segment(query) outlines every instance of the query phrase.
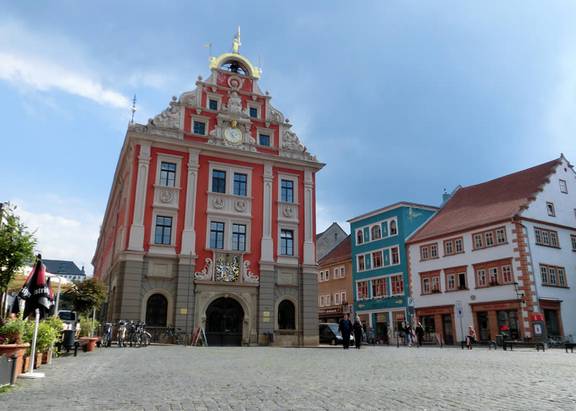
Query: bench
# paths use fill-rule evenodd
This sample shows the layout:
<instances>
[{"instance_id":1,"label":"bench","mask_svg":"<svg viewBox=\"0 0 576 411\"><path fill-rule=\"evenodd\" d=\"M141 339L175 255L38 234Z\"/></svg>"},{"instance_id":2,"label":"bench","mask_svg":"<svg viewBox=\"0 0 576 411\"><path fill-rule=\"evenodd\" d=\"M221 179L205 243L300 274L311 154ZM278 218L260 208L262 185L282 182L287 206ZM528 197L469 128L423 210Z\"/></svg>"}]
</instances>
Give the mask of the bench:
<instances>
[{"instance_id":1,"label":"bench","mask_svg":"<svg viewBox=\"0 0 576 411\"><path fill-rule=\"evenodd\" d=\"M60 342L55 345L59 354L61 354L62 349L64 349L68 354L73 348L74 352L74 357L78 356L77 355L78 349L81 348L85 351L87 350L88 341L86 340L74 340L73 344L71 345L64 345L64 342Z\"/></svg>"},{"instance_id":2,"label":"bench","mask_svg":"<svg viewBox=\"0 0 576 411\"><path fill-rule=\"evenodd\" d=\"M545 349L545 344L542 342L535 342L513 341L506 341L506 339L503 343L503 350L507 351L507 347L509 347L511 352L515 346L517 347L521 347L536 348L539 352L541 348L544 353Z\"/></svg>"},{"instance_id":3,"label":"bench","mask_svg":"<svg viewBox=\"0 0 576 411\"><path fill-rule=\"evenodd\" d=\"M573 354L574 347L576 346L576 343L567 342L566 341L565 346L566 353L568 353L568 349L570 349Z\"/></svg>"},{"instance_id":4,"label":"bench","mask_svg":"<svg viewBox=\"0 0 576 411\"><path fill-rule=\"evenodd\" d=\"M487 342L487 344L490 351L493 347L495 351L496 349L497 351L497 345L495 341L493 340ZM461 349L463 350L466 346L466 341L461 341ZM477 344L475 341L472 345L474 345L473 346Z\"/></svg>"}]
</instances>

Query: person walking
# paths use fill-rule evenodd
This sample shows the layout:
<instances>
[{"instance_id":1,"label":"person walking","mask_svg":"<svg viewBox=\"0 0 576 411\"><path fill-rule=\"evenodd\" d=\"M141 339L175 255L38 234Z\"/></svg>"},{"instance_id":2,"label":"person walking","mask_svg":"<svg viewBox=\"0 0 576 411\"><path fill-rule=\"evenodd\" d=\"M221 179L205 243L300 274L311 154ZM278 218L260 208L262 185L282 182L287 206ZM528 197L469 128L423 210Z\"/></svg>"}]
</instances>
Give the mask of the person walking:
<instances>
[{"instance_id":1,"label":"person walking","mask_svg":"<svg viewBox=\"0 0 576 411\"><path fill-rule=\"evenodd\" d=\"M348 314L344 314L344 315L343 319L339 322L339 330L342 336L343 340L343 347L344 349L348 349L350 344L350 337L352 330L353 326L349 318Z\"/></svg>"},{"instance_id":2,"label":"person walking","mask_svg":"<svg viewBox=\"0 0 576 411\"><path fill-rule=\"evenodd\" d=\"M424 334L424 329L421 323L419 322L418 322L416 327L415 330L417 341L418 347L421 347L422 345Z\"/></svg>"},{"instance_id":3,"label":"person walking","mask_svg":"<svg viewBox=\"0 0 576 411\"><path fill-rule=\"evenodd\" d=\"M412 345L412 328L409 322L406 322L406 324L404 328L406 341L407 344L410 348Z\"/></svg>"},{"instance_id":4,"label":"person walking","mask_svg":"<svg viewBox=\"0 0 576 411\"><path fill-rule=\"evenodd\" d=\"M363 335L363 328L362 323L359 316L357 315L354 322L353 327L355 343L356 349L360 349L361 344Z\"/></svg>"},{"instance_id":5,"label":"person walking","mask_svg":"<svg viewBox=\"0 0 576 411\"><path fill-rule=\"evenodd\" d=\"M468 328L468 330L466 338L466 345L469 350L472 350L472 344L475 343L476 339L476 333L472 325L471 324Z\"/></svg>"}]
</instances>

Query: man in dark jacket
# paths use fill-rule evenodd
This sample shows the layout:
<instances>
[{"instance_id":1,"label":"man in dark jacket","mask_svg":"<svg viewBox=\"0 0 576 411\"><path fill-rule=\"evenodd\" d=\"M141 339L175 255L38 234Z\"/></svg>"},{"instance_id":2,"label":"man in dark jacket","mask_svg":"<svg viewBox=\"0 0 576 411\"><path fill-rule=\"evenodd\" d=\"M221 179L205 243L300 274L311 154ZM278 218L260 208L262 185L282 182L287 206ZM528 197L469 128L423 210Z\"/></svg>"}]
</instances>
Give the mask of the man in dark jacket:
<instances>
[{"instance_id":1,"label":"man in dark jacket","mask_svg":"<svg viewBox=\"0 0 576 411\"><path fill-rule=\"evenodd\" d=\"M350 320L349 319L348 314L344 314L344 318L339 322L339 330L342 336L343 340L343 348L348 350L350 342L350 337L352 330L352 324Z\"/></svg>"}]
</instances>

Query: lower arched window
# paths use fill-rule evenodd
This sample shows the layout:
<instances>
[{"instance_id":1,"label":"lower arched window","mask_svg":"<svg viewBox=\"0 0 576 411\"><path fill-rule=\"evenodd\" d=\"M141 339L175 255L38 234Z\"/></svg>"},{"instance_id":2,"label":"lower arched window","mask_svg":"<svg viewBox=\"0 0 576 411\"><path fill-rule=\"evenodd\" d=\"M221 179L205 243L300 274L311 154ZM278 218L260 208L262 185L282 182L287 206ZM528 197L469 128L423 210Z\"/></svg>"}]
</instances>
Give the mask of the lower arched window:
<instances>
[{"instance_id":1,"label":"lower arched window","mask_svg":"<svg viewBox=\"0 0 576 411\"><path fill-rule=\"evenodd\" d=\"M168 302L165 296L161 294L154 294L148 298L146 309L146 320L145 318L146 325L151 326L165 327L167 323Z\"/></svg>"},{"instance_id":2,"label":"lower arched window","mask_svg":"<svg viewBox=\"0 0 576 411\"><path fill-rule=\"evenodd\" d=\"M283 300L278 307L278 328L282 330L282 329L287 330L292 330L296 329L295 324L295 307L293 303L289 300Z\"/></svg>"}]
</instances>

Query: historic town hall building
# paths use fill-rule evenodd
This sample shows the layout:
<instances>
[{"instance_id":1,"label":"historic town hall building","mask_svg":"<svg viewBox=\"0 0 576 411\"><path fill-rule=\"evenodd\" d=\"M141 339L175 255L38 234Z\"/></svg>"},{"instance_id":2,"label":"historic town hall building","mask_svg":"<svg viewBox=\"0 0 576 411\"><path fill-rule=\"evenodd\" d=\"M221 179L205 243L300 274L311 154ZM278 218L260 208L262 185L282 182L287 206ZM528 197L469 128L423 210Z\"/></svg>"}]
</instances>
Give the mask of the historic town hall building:
<instances>
[{"instance_id":1,"label":"historic town hall building","mask_svg":"<svg viewBox=\"0 0 576 411\"><path fill-rule=\"evenodd\" d=\"M150 326L175 326L190 333L197 327L203 327L211 345L254 345L272 340L279 345L316 345L318 341L317 282L315 251L315 175L323 166L300 142L287 118L271 105L271 96L257 86L261 71L239 53L239 34L234 41L233 51L210 59L211 76L205 80L199 77L195 89L172 99L168 108L145 125L131 124L128 129L117 167L93 263L95 275L109 284L108 320L144 320Z\"/></svg>"}]
</instances>

